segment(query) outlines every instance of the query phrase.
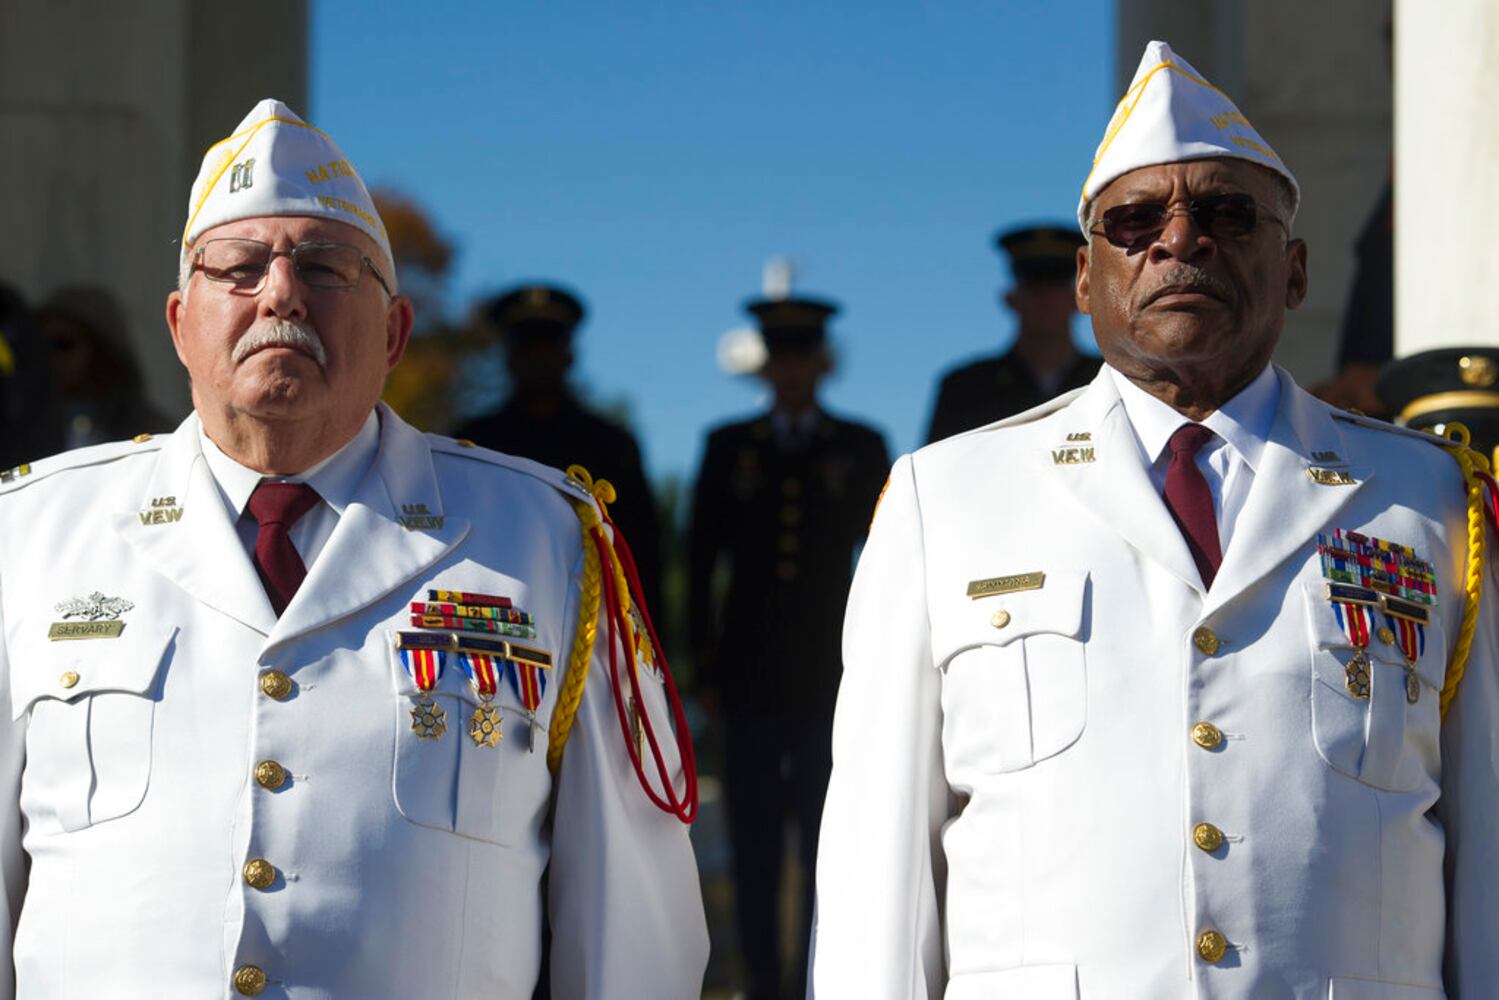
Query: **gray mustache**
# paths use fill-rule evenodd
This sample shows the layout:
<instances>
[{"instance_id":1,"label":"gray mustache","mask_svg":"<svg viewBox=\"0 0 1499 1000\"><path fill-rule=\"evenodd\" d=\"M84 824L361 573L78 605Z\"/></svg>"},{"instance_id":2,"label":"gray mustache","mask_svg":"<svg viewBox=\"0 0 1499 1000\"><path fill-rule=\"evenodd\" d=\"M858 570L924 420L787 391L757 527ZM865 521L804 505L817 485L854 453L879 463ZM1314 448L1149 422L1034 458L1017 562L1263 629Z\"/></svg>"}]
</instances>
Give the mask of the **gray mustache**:
<instances>
[{"instance_id":1,"label":"gray mustache","mask_svg":"<svg viewBox=\"0 0 1499 1000\"><path fill-rule=\"evenodd\" d=\"M1164 273L1150 294L1152 298L1164 288L1170 288L1176 291L1193 292L1208 294L1227 302L1233 301L1234 297L1233 290L1222 280L1201 269L1185 263L1177 263Z\"/></svg>"},{"instance_id":2,"label":"gray mustache","mask_svg":"<svg viewBox=\"0 0 1499 1000\"><path fill-rule=\"evenodd\" d=\"M237 365L259 350L270 347L291 347L309 355L322 368L326 368L327 360L326 351L316 331L306 324L293 320L276 319L257 322L236 344L232 353L232 362Z\"/></svg>"}]
</instances>

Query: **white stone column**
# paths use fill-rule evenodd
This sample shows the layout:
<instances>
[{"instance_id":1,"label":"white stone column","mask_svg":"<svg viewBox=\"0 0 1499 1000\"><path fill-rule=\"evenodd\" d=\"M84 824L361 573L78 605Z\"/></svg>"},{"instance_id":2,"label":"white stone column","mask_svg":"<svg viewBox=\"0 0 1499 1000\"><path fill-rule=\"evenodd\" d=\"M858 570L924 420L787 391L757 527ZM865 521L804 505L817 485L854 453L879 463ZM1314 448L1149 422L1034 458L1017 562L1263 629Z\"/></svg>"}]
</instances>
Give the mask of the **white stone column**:
<instances>
[{"instance_id":1,"label":"white stone column","mask_svg":"<svg viewBox=\"0 0 1499 1000\"><path fill-rule=\"evenodd\" d=\"M1379 394L1403 424L1442 432L1455 421L1469 428L1474 445L1487 453L1499 447L1499 245L1494 234L1495 213L1499 211L1499 131L1494 126L1494 103L1499 97L1499 8L1490 0L1444 0L1439 4L1397 0L1395 24L1396 71L1395 244L1396 361L1380 374Z\"/></svg>"},{"instance_id":2,"label":"white stone column","mask_svg":"<svg viewBox=\"0 0 1499 1000\"><path fill-rule=\"evenodd\" d=\"M1492 0L1399 0L1396 9L1396 252L1396 354L1401 357L1432 349L1480 345L1499 346L1499 153L1499 6Z\"/></svg>"},{"instance_id":3,"label":"white stone column","mask_svg":"<svg viewBox=\"0 0 1499 1000\"><path fill-rule=\"evenodd\" d=\"M259 98L277 95L302 111L307 101L307 6L304 0L260 0L253 6L181 0L122 3L115 0L3 0L0 4L0 215L6 226L0 245L0 279L17 286L33 305L64 284L98 284L116 293L124 304L149 395L166 413L184 413L189 405L185 376L171 348L163 317L164 300L176 281L177 241L183 225L190 185L204 148L229 131Z\"/></svg>"}]
</instances>

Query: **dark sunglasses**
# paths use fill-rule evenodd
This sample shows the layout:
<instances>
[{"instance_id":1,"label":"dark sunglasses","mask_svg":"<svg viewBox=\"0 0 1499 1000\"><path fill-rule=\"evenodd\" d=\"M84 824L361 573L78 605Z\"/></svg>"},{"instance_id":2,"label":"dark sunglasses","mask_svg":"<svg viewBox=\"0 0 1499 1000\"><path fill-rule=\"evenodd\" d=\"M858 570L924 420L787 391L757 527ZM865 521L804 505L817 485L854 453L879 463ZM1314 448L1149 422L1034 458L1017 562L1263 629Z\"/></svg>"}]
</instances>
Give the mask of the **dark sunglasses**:
<instances>
[{"instance_id":1,"label":"dark sunglasses","mask_svg":"<svg viewBox=\"0 0 1499 1000\"><path fill-rule=\"evenodd\" d=\"M1186 203L1186 212L1200 231L1218 241L1235 240L1248 236L1263 218L1272 221L1285 228L1284 222L1261 207L1251 195L1243 193L1226 193L1193 199ZM1176 212L1167 204L1159 202L1140 202L1119 205L1105 211L1101 216L1100 225L1089 231L1093 235L1101 235L1113 245L1131 251L1144 249L1158 238Z\"/></svg>"}]
</instances>

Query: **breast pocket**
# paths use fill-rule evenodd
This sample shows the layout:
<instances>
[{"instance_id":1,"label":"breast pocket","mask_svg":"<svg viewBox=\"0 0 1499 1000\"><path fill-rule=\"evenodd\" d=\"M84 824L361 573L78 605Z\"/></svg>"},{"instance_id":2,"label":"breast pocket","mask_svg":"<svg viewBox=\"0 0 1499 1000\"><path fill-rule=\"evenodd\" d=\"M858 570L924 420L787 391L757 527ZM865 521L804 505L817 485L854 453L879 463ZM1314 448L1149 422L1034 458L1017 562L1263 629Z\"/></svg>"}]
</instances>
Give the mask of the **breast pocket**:
<instances>
[{"instance_id":1,"label":"breast pocket","mask_svg":"<svg viewBox=\"0 0 1499 1000\"><path fill-rule=\"evenodd\" d=\"M1310 639L1310 677L1312 734L1318 753L1332 769L1381 790L1410 791L1435 778L1439 764L1440 692L1446 665L1445 635L1436 620L1425 628L1424 645L1411 672L1398 645L1380 636L1380 628L1390 628L1377 607L1365 610L1370 640L1365 650L1367 665L1355 663L1356 650L1326 595L1323 582L1304 584L1304 599Z\"/></svg>"},{"instance_id":2,"label":"breast pocket","mask_svg":"<svg viewBox=\"0 0 1499 1000\"><path fill-rule=\"evenodd\" d=\"M429 694L436 711L419 708L420 693L405 668L391 638L391 659L394 711L394 763L393 792L396 809L411 823L506 847L525 842L542 820L550 790L550 776L545 763L547 740L544 700L534 717L525 711L508 677L502 677L491 706L497 713L500 738L492 745L482 744L472 736L476 713L485 707L460 668L455 654L447 653L438 686ZM441 734L433 738L433 721L438 722ZM480 727L495 725L481 716ZM486 736L493 730L484 727L479 735Z\"/></svg>"},{"instance_id":3,"label":"breast pocket","mask_svg":"<svg viewBox=\"0 0 1499 1000\"><path fill-rule=\"evenodd\" d=\"M954 652L942 662L943 745L947 761L959 768L970 766L984 773L1003 773L1028 768L1071 747L1080 737L1086 724L1087 698L1084 633L1088 587L1086 573L1049 573L1042 589L977 600L965 608Z\"/></svg>"},{"instance_id":4,"label":"breast pocket","mask_svg":"<svg viewBox=\"0 0 1499 1000\"><path fill-rule=\"evenodd\" d=\"M117 638L18 642L11 647L10 668L16 718L27 714L26 759L22 797L29 821L43 829L52 826L70 833L132 813L145 798L151 772L154 711L159 698L162 675L177 629L131 622Z\"/></svg>"}]
</instances>

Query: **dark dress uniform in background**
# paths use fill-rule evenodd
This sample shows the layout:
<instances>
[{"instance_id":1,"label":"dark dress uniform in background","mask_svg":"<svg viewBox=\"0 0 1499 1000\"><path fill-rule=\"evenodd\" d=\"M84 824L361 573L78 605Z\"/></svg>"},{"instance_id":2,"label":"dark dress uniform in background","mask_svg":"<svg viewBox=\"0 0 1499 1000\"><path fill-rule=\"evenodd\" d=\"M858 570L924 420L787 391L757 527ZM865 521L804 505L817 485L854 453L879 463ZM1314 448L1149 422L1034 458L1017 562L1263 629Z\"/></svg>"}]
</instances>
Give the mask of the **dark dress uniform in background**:
<instances>
[{"instance_id":1,"label":"dark dress uniform in background","mask_svg":"<svg viewBox=\"0 0 1499 1000\"><path fill-rule=\"evenodd\" d=\"M500 408L457 428L454 435L502 452L527 458L564 470L573 463L584 466L595 479L607 479L617 488L619 500L609 509L637 561L648 608L660 615L661 535L653 493L645 476L640 448L631 432L585 408L566 381L573 359L573 337L586 312L579 298L560 287L530 284L499 295L485 306L486 317L503 339L513 392Z\"/></svg>"},{"instance_id":2,"label":"dark dress uniform in background","mask_svg":"<svg viewBox=\"0 0 1499 1000\"><path fill-rule=\"evenodd\" d=\"M890 465L884 439L874 427L830 416L816 404L815 386L830 368L824 326L836 307L809 298L756 301L747 308L759 319L769 357L761 373L777 396L771 411L752 419L723 425L710 432L695 489L690 532L691 632L702 684L718 692L726 730L725 791L734 856L737 917L751 1000L802 995L800 986L821 807L831 766L830 731L840 672L841 619L856 557ZM781 993L777 903L783 860L783 831L787 817L797 821L806 892L796 932L802 954L791 956L798 980ZM714 586L719 566L726 570L727 588Z\"/></svg>"},{"instance_id":3,"label":"dark dress uniform in background","mask_svg":"<svg viewBox=\"0 0 1499 1000\"><path fill-rule=\"evenodd\" d=\"M1075 227L1039 226L1012 230L998 234L994 243L1009 259L1015 285L1001 299L1017 317L1020 327L1015 344L1001 354L984 357L951 370L941 380L927 437L928 443L1028 410L1059 394L1087 384L1097 374L1101 359L1079 353L1072 346L1070 325L1075 306L1071 304L1076 250L1085 242Z\"/></svg>"},{"instance_id":4,"label":"dark dress uniform in background","mask_svg":"<svg viewBox=\"0 0 1499 1000\"><path fill-rule=\"evenodd\" d=\"M0 484L29 473L31 462L64 449L64 435L50 368L47 346L36 318L17 291L0 282Z\"/></svg>"}]
</instances>

